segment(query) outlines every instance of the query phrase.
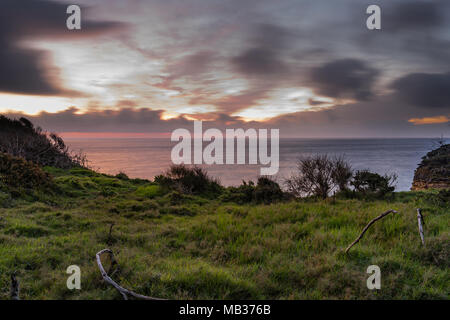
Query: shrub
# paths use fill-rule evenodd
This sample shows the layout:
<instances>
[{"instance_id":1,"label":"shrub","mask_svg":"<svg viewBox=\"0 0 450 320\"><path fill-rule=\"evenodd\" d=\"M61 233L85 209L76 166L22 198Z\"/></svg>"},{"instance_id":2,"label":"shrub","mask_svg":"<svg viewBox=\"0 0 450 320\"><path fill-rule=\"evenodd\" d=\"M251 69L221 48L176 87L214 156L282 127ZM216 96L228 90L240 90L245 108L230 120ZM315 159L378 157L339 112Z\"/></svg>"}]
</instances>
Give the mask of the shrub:
<instances>
[{"instance_id":1,"label":"shrub","mask_svg":"<svg viewBox=\"0 0 450 320\"><path fill-rule=\"evenodd\" d=\"M443 189L436 193L434 192L422 192L417 195L416 194L416 199L434 206L439 206L441 207L450 205L450 189Z\"/></svg>"},{"instance_id":2,"label":"shrub","mask_svg":"<svg viewBox=\"0 0 450 320\"><path fill-rule=\"evenodd\" d=\"M6 208L11 206L12 204L12 202L11 195L7 193L0 191L0 208ZM0 188L1 190L1 185Z\"/></svg>"},{"instance_id":3,"label":"shrub","mask_svg":"<svg viewBox=\"0 0 450 320\"><path fill-rule=\"evenodd\" d=\"M192 167L188 167L184 165L173 165L163 174L155 177L155 182L164 188L177 191L181 193L190 194L207 194L211 195L219 193L222 191L222 187L217 180L210 178L205 170L196 166Z\"/></svg>"},{"instance_id":4,"label":"shrub","mask_svg":"<svg viewBox=\"0 0 450 320\"><path fill-rule=\"evenodd\" d=\"M246 182L245 180L240 186L236 187L228 187L221 196L219 200L226 202L233 202L239 204L243 204L252 202L269 204L283 199L284 194L280 187L278 183L268 177L259 177L256 187L252 181Z\"/></svg>"},{"instance_id":5,"label":"shrub","mask_svg":"<svg viewBox=\"0 0 450 320\"><path fill-rule=\"evenodd\" d=\"M241 185L237 187L232 186L225 189L224 193L221 195L220 200L226 202L233 202L239 204L243 204L247 203L252 202L254 198L254 194L255 186L252 180L248 182L244 181L243 180Z\"/></svg>"},{"instance_id":6,"label":"shrub","mask_svg":"<svg viewBox=\"0 0 450 320\"><path fill-rule=\"evenodd\" d=\"M334 160L333 164L333 168L331 176L332 179L334 184L338 187L339 191L344 192L348 191L348 187L351 179L353 175L353 172L350 164L346 161L344 157L336 157Z\"/></svg>"},{"instance_id":7,"label":"shrub","mask_svg":"<svg viewBox=\"0 0 450 320\"><path fill-rule=\"evenodd\" d=\"M330 193L337 190L345 191L349 183L352 173L351 166L341 157L331 158L327 155L313 155L299 160L296 174L292 175L285 183L289 193L297 197L306 196L316 196L323 199L327 198Z\"/></svg>"},{"instance_id":8,"label":"shrub","mask_svg":"<svg viewBox=\"0 0 450 320\"><path fill-rule=\"evenodd\" d=\"M382 176L376 173L371 172L367 170L362 170L356 172L351 183L354 188L355 192L362 194L364 196L373 196L381 198L388 194L393 192L395 189L394 185L398 177L395 174Z\"/></svg>"},{"instance_id":9,"label":"shrub","mask_svg":"<svg viewBox=\"0 0 450 320\"><path fill-rule=\"evenodd\" d=\"M256 202L260 203L262 202L267 204L278 201L282 200L283 196L283 193L278 183L268 177L259 177L258 180L257 185L254 191L254 197Z\"/></svg>"},{"instance_id":10,"label":"shrub","mask_svg":"<svg viewBox=\"0 0 450 320\"><path fill-rule=\"evenodd\" d=\"M26 189L45 188L52 185L52 179L50 175L42 170L39 166L22 158L11 156L0 152L0 183L9 188L16 189Z\"/></svg>"},{"instance_id":11,"label":"shrub","mask_svg":"<svg viewBox=\"0 0 450 320\"><path fill-rule=\"evenodd\" d=\"M115 177L121 180L129 180L129 177L123 172L119 172Z\"/></svg>"}]
</instances>

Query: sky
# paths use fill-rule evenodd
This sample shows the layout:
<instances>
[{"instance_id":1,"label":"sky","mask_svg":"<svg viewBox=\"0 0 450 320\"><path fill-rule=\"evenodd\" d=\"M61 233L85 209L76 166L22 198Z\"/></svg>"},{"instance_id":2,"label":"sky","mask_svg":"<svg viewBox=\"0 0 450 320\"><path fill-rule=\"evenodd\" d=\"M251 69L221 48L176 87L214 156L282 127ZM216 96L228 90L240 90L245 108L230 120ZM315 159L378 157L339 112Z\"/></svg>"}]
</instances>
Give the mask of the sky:
<instances>
[{"instance_id":1,"label":"sky","mask_svg":"<svg viewBox=\"0 0 450 320\"><path fill-rule=\"evenodd\" d=\"M227 128L278 128L284 137L433 137L450 134L450 0L400 0L323 0L319 1L305 0L85 0L70 1L28 0L1 0L0 8L0 113L12 117L25 116L45 129L62 133L107 134L114 136L133 133L164 134L178 128L193 129L193 120L204 120L204 127ZM366 26L366 7L374 3L381 7L381 30L368 30ZM78 4L81 8L82 30L68 30L66 26L68 4Z\"/></svg>"}]
</instances>

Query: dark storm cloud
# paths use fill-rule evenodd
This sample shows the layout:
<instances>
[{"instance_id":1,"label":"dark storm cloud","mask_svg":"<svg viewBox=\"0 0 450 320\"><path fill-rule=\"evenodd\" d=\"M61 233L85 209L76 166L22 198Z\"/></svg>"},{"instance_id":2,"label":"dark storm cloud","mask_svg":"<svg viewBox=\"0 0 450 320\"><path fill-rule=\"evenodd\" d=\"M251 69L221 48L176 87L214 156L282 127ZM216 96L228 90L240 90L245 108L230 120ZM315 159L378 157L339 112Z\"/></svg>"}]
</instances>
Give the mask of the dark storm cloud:
<instances>
[{"instance_id":1,"label":"dark storm cloud","mask_svg":"<svg viewBox=\"0 0 450 320\"><path fill-rule=\"evenodd\" d=\"M311 71L310 80L317 93L327 96L337 98L354 98L360 100L368 99L372 94L372 87L379 72L375 69L370 67L363 61L355 59L341 59L326 63L323 65L315 68Z\"/></svg>"},{"instance_id":2,"label":"dark storm cloud","mask_svg":"<svg viewBox=\"0 0 450 320\"><path fill-rule=\"evenodd\" d=\"M192 115L188 118L216 118L209 125L219 128L227 122L237 127L249 125L232 114L271 101L276 109L277 97L283 98L283 89L310 89L324 97L356 99L356 103L327 107L331 104L322 105L321 97L313 97L307 101L291 101L292 111L310 107L311 111L290 113L252 126L281 128L281 135L314 136L410 136L433 132L432 126L413 126L407 119L448 115L448 76L437 72L448 72L448 58L450 54L450 1L384 0L343 0L337 1L285 0L281 1L265 0L172 0L135 1L124 7L120 0L96 0L104 9L104 15L124 16L123 20L135 23L136 33L123 33L122 45L147 59L149 63L136 64L136 75L128 74L123 78L114 79L114 85L106 85L113 98L117 92L131 91L137 102L126 100L127 94L115 98L121 102L102 112L104 95L93 97L99 102L97 110L83 110L71 109L53 114L43 113L31 118L46 129L68 131L165 132L180 127L192 127L192 122L183 117L161 120L163 110L137 109L141 105L171 106L202 106L218 112ZM83 32L71 32L65 29L65 5L51 1L0 0L0 91L62 95L56 68L49 68L50 62L45 52L19 47L19 41L48 38L59 40L80 37L88 38L123 26L116 23L84 21ZM380 4L382 11L382 31L371 31L366 28L366 9L369 4ZM134 65L134 57L119 49L121 56L112 58ZM178 95L166 96L162 90L146 91L153 88L178 91ZM103 58L91 55L87 61ZM391 83L404 73L411 74Z\"/></svg>"},{"instance_id":3,"label":"dark storm cloud","mask_svg":"<svg viewBox=\"0 0 450 320\"><path fill-rule=\"evenodd\" d=\"M56 68L50 67L49 57L45 51L26 48L19 44L24 40L38 40L51 38L59 40L66 39L85 38L97 35L116 28L124 26L114 22L98 22L82 20L82 31L69 31L66 26L66 20L68 16L66 12L67 5L44 0L2 0L0 4L0 43L1 47L0 58L0 92L5 92L25 94L52 95L78 95L74 91L62 89Z\"/></svg>"},{"instance_id":4,"label":"dark storm cloud","mask_svg":"<svg viewBox=\"0 0 450 320\"><path fill-rule=\"evenodd\" d=\"M407 120L414 118L424 118L450 115L449 111L412 106L399 100L392 95L374 96L372 100L343 105L337 105L333 107L320 110L298 112L279 116L265 122L266 126L280 128L281 135L288 136L313 137L416 137L437 137L443 132L446 136L449 132L449 123L436 123L432 125L415 125Z\"/></svg>"},{"instance_id":5,"label":"dark storm cloud","mask_svg":"<svg viewBox=\"0 0 450 320\"><path fill-rule=\"evenodd\" d=\"M283 49L288 47L290 43L290 38L295 36L294 32L284 27L272 24L267 23L263 23L256 26L251 36L251 40L256 46L268 49L273 48Z\"/></svg>"},{"instance_id":6,"label":"dark storm cloud","mask_svg":"<svg viewBox=\"0 0 450 320\"><path fill-rule=\"evenodd\" d=\"M244 52L240 55L232 59L232 63L236 66L237 71L247 75L269 75L283 73L286 69L286 67L278 56L277 52L271 49L263 48L253 48Z\"/></svg>"},{"instance_id":7,"label":"dark storm cloud","mask_svg":"<svg viewBox=\"0 0 450 320\"><path fill-rule=\"evenodd\" d=\"M0 91L7 92L29 94L52 95L60 94L62 90L57 85L52 83L50 77L46 76L42 66L45 64L46 53L44 51L25 49L14 47L9 47L8 44L3 44L0 53Z\"/></svg>"},{"instance_id":8,"label":"dark storm cloud","mask_svg":"<svg viewBox=\"0 0 450 320\"><path fill-rule=\"evenodd\" d=\"M441 7L439 6L444 4L443 3L427 1L408 1L410 2L398 3L388 10L385 11L386 15L384 20L386 29L388 31L396 31L425 30L439 27L443 24L445 17Z\"/></svg>"},{"instance_id":9,"label":"dark storm cloud","mask_svg":"<svg viewBox=\"0 0 450 320\"><path fill-rule=\"evenodd\" d=\"M14 118L19 118L24 116L37 125L50 131L63 132L131 132L143 133L170 132L178 128L184 128L193 131L193 119L204 120L203 126L205 131L208 128L217 128L223 130L227 128L279 128L281 136L322 137L393 137L436 136L443 132L448 132L448 123L443 123L431 125L415 125L407 120L414 118L423 118L444 115L450 116L445 110L440 110L418 107L399 101L392 95L382 97L375 97L370 101L365 101L312 111L305 111L287 114L276 117L264 122L244 121L238 117L219 112L189 115L189 119L183 115L167 120L161 120L164 110L139 109L131 108L100 110L93 110L80 114L79 109L73 108L54 113L43 112L32 116L21 113L9 113L3 115Z\"/></svg>"},{"instance_id":10,"label":"dark storm cloud","mask_svg":"<svg viewBox=\"0 0 450 320\"><path fill-rule=\"evenodd\" d=\"M439 74L419 73L412 73L414 74L409 74L393 82L392 88L395 89L400 99L412 105L416 106L432 108L443 108L450 107L450 73Z\"/></svg>"},{"instance_id":11,"label":"dark storm cloud","mask_svg":"<svg viewBox=\"0 0 450 320\"><path fill-rule=\"evenodd\" d=\"M231 58L231 62L235 69L242 74L252 76L268 76L283 73L288 70L282 57L289 45L289 39L292 35L292 32L282 27L271 24L259 24L251 32L249 43L249 47L238 55Z\"/></svg>"},{"instance_id":12,"label":"dark storm cloud","mask_svg":"<svg viewBox=\"0 0 450 320\"><path fill-rule=\"evenodd\" d=\"M364 51L367 55L376 54L379 60L390 60L391 68L403 67L411 67L416 68L419 63L422 69L437 68L448 65L448 58L450 54L450 36L448 31L450 27L450 2L446 0L424 1L400 1L379 0L381 11L381 21L382 29L378 31L362 30L356 37L356 44L360 44L359 50Z\"/></svg>"},{"instance_id":13,"label":"dark storm cloud","mask_svg":"<svg viewBox=\"0 0 450 320\"><path fill-rule=\"evenodd\" d=\"M210 113L189 115L189 121L184 114L168 120L161 120L164 110L154 110L147 108L131 108L96 110L90 110L84 113L79 113L79 109L73 107L68 109L54 113L42 112L36 115L28 115L18 112L17 113L11 112L2 114L10 118L16 118L25 117L36 125L41 127L50 132L96 132L149 133L170 132L179 128L193 129L193 119L213 119L205 121L203 126L205 130L208 128L224 128L230 125L235 125L242 128L257 127L261 124L252 121L248 122L242 121L239 117L235 117L222 113Z\"/></svg>"},{"instance_id":14,"label":"dark storm cloud","mask_svg":"<svg viewBox=\"0 0 450 320\"><path fill-rule=\"evenodd\" d=\"M82 38L97 35L109 30L116 28L125 28L124 24L116 22L100 21L95 21L83 19L88 8L81 6L82 14L82 30L78 31L72 31L67 29L66 24L66 20L69 15L66 12L68 4L59 3L46 0L2 0L0 6L0 22L2 27L0 31L3 37L10 41L16 42L20 39L34 39L36 37L44 39L54 37L59 39L64 38L72 39L77 38Z\"/></svg>"},{"instance_id":15,"label":"dark storm cloud","mask_svg":"<svg viewBox=\"0 0 450 320\"><path fill-rule=\"evenodd\" d=\"M20 113L12 113L4 114L9 117L16 118L24 116L37 125L42 127L49 131L64 132L166 132L174 129L178 127L187 126L190 122L182 117L169 120L160 120L164 110L153 110L145 108L141 109L130 108L99 110L93 110L80 114L78 109L73 107L66 110L54 113L41 112L39 115L24 115Z\"/></svg>"},{"instance_id":16,"label":"dark storm cloud","mask_svg":"<svg viewBox=\"0 0 450 320\"><path fill-rule=\"evenodd\" d=\"M215 100L209 102L221 111L230 114L254 106L258 101L269 96L270 92L289 82L291 74L291 70L289 70L289 64L286 60L292 45L295 32L279 25L268 23L253 23L243 28L243 38L245 39L241 44L241 50L239 54L231 55L229 61L232 68L232 72L248 81L248 88L236 95L229 95Z\"/></svg>"}]
</instances>

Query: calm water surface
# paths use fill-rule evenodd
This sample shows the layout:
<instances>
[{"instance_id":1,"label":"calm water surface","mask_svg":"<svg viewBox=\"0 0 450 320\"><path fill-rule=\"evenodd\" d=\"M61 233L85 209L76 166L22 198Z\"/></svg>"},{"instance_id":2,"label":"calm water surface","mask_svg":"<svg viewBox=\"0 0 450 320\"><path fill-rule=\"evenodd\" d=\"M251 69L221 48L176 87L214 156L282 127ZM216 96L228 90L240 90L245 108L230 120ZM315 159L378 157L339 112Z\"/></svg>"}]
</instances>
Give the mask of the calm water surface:
<instances>
[{"instance_id":1,"label":"calm water surface","mask_svg":"<svg viewBox=\"0 0 450 320\"><path fill-rule=\"evenodd\" d=\"M435 139L280 139L280 169L277 177L280 182L295 170L297 158L306 155L315 154L344 155L350 162L355 169L369 169L381 174L390 173L398 173L397 190L409 190L412 182L414 171L423 156L429 151L437 147ZM65 139L70 147L74 150L82 150L87 156L93 168L105 173L114 174L122 171L134 178L138 177L150 179L164 171L171 163L170 156L172 147L176 144L167 139L150 139L138 138L116 139ZM219 178L224 185L239 185L243 179L248 180L257 178L259 171L259 165L214 165L205 167L212 176Z\"/></svg>"}]
</instances>

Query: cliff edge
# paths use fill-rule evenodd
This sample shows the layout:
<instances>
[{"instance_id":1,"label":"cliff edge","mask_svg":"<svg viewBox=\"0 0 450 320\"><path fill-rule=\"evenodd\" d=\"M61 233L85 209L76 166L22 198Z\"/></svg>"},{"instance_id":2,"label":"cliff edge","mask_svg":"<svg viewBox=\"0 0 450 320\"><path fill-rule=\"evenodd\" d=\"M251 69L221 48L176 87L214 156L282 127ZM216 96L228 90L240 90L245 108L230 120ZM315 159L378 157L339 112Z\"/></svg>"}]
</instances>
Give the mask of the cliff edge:
<instances>
[{"instance_id":1,"label":"cliff edge","mask_svg":"<svg viewBox=\"0 0 450 320\"><path fill-rule=\"evenodd\" d=\"M416 168L411 190L440 189L450 188L450 144L446 144L430 152L422 158L422 161L417 169Z\"/></svg>"}]
</instances>

